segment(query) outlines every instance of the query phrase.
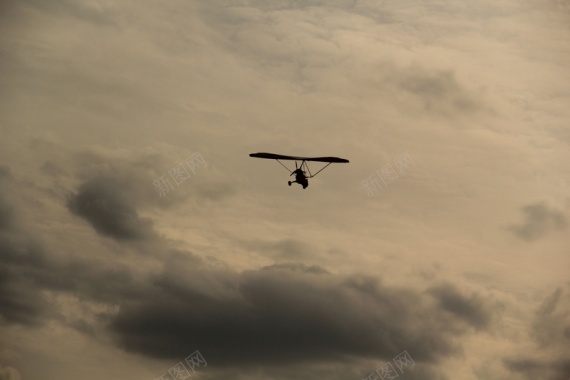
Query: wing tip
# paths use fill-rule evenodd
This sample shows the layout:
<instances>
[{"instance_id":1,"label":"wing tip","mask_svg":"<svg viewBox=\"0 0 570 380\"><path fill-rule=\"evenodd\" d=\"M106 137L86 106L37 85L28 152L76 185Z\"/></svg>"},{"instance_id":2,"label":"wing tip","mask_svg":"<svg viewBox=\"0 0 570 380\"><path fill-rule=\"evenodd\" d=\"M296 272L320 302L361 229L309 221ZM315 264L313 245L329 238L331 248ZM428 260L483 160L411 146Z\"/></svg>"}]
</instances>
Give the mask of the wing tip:
<instances>
[{"instance_id":1,"label":"wing tip","mask_svg":"<svg viewBox=\"0 0 570 380\"><path fill-rule=\"evenodd\" d=\"M263 158L265 156L269 156L273 155L273 154L262 152L258 152L256 153L250 153L249 156L252 157L259 157Z\"/></svg>"}]
</instances>

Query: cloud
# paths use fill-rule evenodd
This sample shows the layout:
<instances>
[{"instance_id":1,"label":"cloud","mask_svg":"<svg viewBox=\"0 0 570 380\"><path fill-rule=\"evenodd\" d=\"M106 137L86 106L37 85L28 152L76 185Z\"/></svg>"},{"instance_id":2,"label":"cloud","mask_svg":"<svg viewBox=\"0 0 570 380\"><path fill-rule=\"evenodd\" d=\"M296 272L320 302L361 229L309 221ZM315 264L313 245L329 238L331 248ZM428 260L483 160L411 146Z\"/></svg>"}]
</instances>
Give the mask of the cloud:
<instances>
[{"instance_id":1,"label":"cloud","mask_svg":"<svg viewBox=\"0 0 570 380\"><path fill-rule=\"evenodd\" d=\"M567 333L570 329L570 298L564 295L563 288L557 288L553 293L547 296L536 310L529 334L537 347L538 352L524 352L516 357L511 356L503 359L504 366L513 373L518 373L529 379L538 378L550 380L565 380L570 378L570 334Z\"/></svg>"},{"instance_id":2,"label":"cloud","mask_svg":"<svg viewBox=\"0 0 570 380\"><path fill-rule=\"evenodd\" d=\"M208 164L209 157L202 157L206 163L200 165L190 177L177 185L170 176L170 171L180 164L190 173L192 168L185 161L192 156L187 149L180 149L170 145L165 148L172 150L176 153L162 154L152 148L120 150L89 149L72 154L76 167L77 177L85 182L92 181L96 179L109 182L109 186L114 185L119 194L128 199L132 206L157 206L163 208L167 208L187 202L191 200L220 202L236 194L236 187L225 174L216 169L212 163ZM152 182L162 178L170 184L169 190L162 198Z\"/></svg>"},{"instance_id":3,"label":"cloud","mask_svg":"<svg viewBox=\"0 0 570 380\"><path fill-rule=\"evenodd\" d=\"M551 295L544 299L542 305L537 309L532 327L531 334L539 345L544 346L552 345L565 337L564 330L570 327L570 314L568 310L556 310L561 308L559 307L563 293L562 288L557 288Z\"/></svg>"},{"instance_id":4,"label":"cloud","mask_svg":"<svg viewBox=\"0 0 570 380\"><path fill-rule=\"evenodd\" d=\"M277 241L264 241L258 240L241 242L244 247L249 250L259 251L261 253L277 260L292 261L302 261L305 259L314 255L313 251L309 245L299 240L290 238L286 239L282 239Z\"/></svg>"},{"instance_id":5,"label":"cloud","mask_svg":"<svg viewBox=\"0 0 570 380\"><path fill-rule=\"evenodd\" d=\"M40 325L51 319L65 320L66 316L46 293L74 295L86 304L97 303L105 306L96 317L104 321L115 306L132 299L142 299L153 288L148 285L146 277L124 264L104 259L75 257L58 259L32 238L24 233L11 231L11 235L0 233L0 314L2 322L6 324L16 324L32 326ZM200 262L192 253L164 248L159 253L164 260L170 260L182 256L196 264ZM80 329L86 326L86 321L73 321Z\"/></svg>"},{"instance_id":6,"label":"cloud","mask_svg":"<svg viewBox=\"0 0 570 380\"><path fill-rule=\"evenodd\" d=\"M533 241L545 236L548 232L566 229L567 223L565 215L561 212L549 209L546 205L539 203L525 206L523 209L527 220L522 224L509 226L509 228L516 236L525 241Z\"/></svg>"},{"instance_id":7,"label":"cloud","mask_svg":"<svg viewBox=\"0 0 570 380\"><path fill-rule=\"evenodd\" d=\"M0 180L4 180L9 179L12 177L11 171L8 167L4 165L0 165Z\"/></svg>"},{"instance_id":8,"label":"cloud","mask_svg":"<svg viewBox=\"0 0 570 380\"><path fill-rule=\"evenodd\" d=\"M41 294L34 277L30 275L29 268L41 268L45 263L45 254L39 245L20 236L15 236L15 231L0 234L0 278L0 316L2 321L6 323L13 323L25 325L41 325L42 317L51 307Z\"/></svg>"},{"instance_id":9,"label":"cloud","mask_svg":"<svg viewBox=\"0 0 570 380\"><path fill-rule=\"evenodd\" d=\"M71 194L67 202L67 206L70 211L88 221L98 234L122 241L142 240L156 236L152 226L151 220L140 217L132 202L119 183L109 178L99 177L88 181L81 185L77 193Z\"/></svg>"},{"instance_id":10,"label":"cloud","mask_svg":"<svg viewBox=\"0 0 570 380\"><path fill-rule=\"evenodd\" d=\"M209 362L207 368L198 368L200 378L207 380L213 380L218 379L222 376L238 380L268 379L277 380L325 379L335 380L358 379L380 379L375 371L378 367L356 363L339 362L326 363L289 366L278 367L259 366L254 369L249 371L244 368L226 368L219 370ZM422 363L415 363L414 366L403 367L403 371L399 378L413 380L449 380L449 378L442 374L440 371Z\"/></svg>"},{"instance_id":11,"label":"cloud","mask_svg":"<svg viewBox=\"0 0 570 380\"><path fill-rule=\"evenodd\" d=\"M13 367L0 365L0 380L21 380L21 376L19 372L14 368Z\"/></svg>"},{"instance_id":12,"label":"cloud","mask_svg":"<svg viewBox=\"0 0 570 380\"><path fill-rule=\"evenodd\" d=\"M461 350L453 338L465 334L464 323L465 315L454 314L423 299L420 294L409 289L385 287L376 279L358 275L345 276L335 275L318 266L311 267L300 264L282 264L239 273L186 271L185 277L166 272L154 280L155 290L146 297L125 303L110 325L119 345L129 351L160 358L180 359L196 348L218 366L227 367L238 366L249 367L258 365L277 366L355 358L369 358L389 360L397 354L407 349L417 362L436 362L444 357L456 354ZM483 323L474 317L474 323L483 328ZM203 286L206 279L210 287Z\"/></svg>"},{"instance_id":13,"label":"cloud","mask_svg":"<svg viewBox=\"0 0 570 380\"><path fill-rule=\"evenodd\" d=\"M120 299L133 297L137 291L144 291L140 284L135 285L136 281L132 271L123 264L88 258L81 258L79 254L69 258L58 257L48 250L42 240L24 229L11 219L9 224L0 233L0 319L3 324L16 324L30 326L38 326L51 319L61 317L58 307L46 296L46 292L54 292L75 293L88 301L97 301L111 304L118 303Z\"/></svg>"},{"instance_id":14,"label":"cloud","mask_svg":"<svg viewBox=\"0 0 570 380\"><path fill-rule=\"evenodd\" d=\"M0 198L0 231L7 229L12 225L13 221L13 216L14 218L12 207L2 198Z\"/></svg>"},{"instance_id":15,"label":"cloud","mask_svg":"<svg viewBox=\"0 0 570 380\"><path fill-rule=\"evenodd\" d=\"M465 88L459 84L453 72L448 70L446 71L430 71L416 67L412 67L405 69L399 69L400 73L394 79L398 87L416 97L426 112L445 116L458 115L469 115L484 108L481 102Z\"/></svg>"},{"instance_id":16,"label":"cloud","mask_svg":"<svg viewBox=\"0 0 570 380\"><path fill-rule=\"evenodd\" d=\"M526 379L536 379L538 378L546 380L567 380L570 376L570 359L562 360L550 360L528 359L505 359L504 364L511 372L521 374Z\"/></svg>"},{"instance_id":17,"label":"cloud","mask_svg":"<svg viewBox=\"0 0 570 380\"><path fill-rule=\"evenodd\" d=\"M255 75L274 80L286 78L288 87L304 94L309 93L329 100L346 101L345 106L351 106L351 100L357 100L359 106L367 104L377 106L378 100L408 114L446 118L467 116L471 117L478 113L491 114L492 106L478 89L473 89L457 72L457 66L443 65L435 68L431 62L401 62L390 54L390 46L395 41L411 50L410 41L405 38L401 40L391 28L410 21L393 19L394 13L379 2L356 3L346 1L333 6L317 4L305 7L296 4L287 8L281 5L257 7L249 6L217 7L208 10L208 15L224 26L218 29L230 41L240 58L248 60L260 68ZM424 8L425 15L420 23L429 23L431 12ZM429 30L434 25L420 25Z\"/></svg>"},{"instance_id":18,"label":"cloud","mask_svg":"<svg viewBox=\"0 0 570 380\"><path fill-rule=\"evenodd\" d=\"M523 240L539 240L558 228L556 218L512 219L510 233L498 238L479 213L482 206L503 215L512 209L513 189L535 192L526 183L528 167L542 167L553 200L562 205L567 190L554 184L564 174L560 132L567 123L566 28L560 23L548 21L550 2L456 2L349 0L327 1L143 2L25 0L3 2L0 41L2 60L2 161L13 163L12 174L20 182L0 202L0 299L3 327L25 355L47 353L53 324L70 348L78 337L89 345L96 337L78 336L70 327L92 335L108 326L118 346L140 355L123 354L100 371L124 372L136 378L155 362L146 356L179 360L197 348L203 350L219 378L359 378L360 361L388 360L402 348L410 350L420 366L431 365L458 378L469 376L469 366L486 355L506 372L498 352L527 343L524 334L488 337L484 331L494 328L494 308L481 291L470 293L455 282L430 287L433 276L421 280L408 274L425 271L434 262L442 263L441 273L451 278L465 272L492 273L492 281L480 277L471 286L510 295L505 325L522 326L533 292L544 284L539 261L560 261L562 238L545 253L520 263L517 251L502 250L498 266L496 248L506 245L511 232ZM351 165L316 178L309 192L297 193L282 187L272 165L255 167L246 156L261 146L271 150L328 151L351 159ZM404 183L371 200L357 193L361 178L405 148L411 151L421 168ZM528 324L530 336L547 350L564 347L570 331L564 317L566 290L549 298L541 315ZM151 184L197 149L203 153L209 165L161 198ZM41 373L25 373L26 378L76 378L61 360L50 360ZM114 356L119 350L104 343L94 349L84 345L87 359ZM101 302L100 318L82 319L89 311L64 310L71 298L79 309ZM233 263L237 269L209 268L205 254ZM271 261L313 262L321 258L328 268L293 263L258 269ZM550 363L533 351L512 359ZM405 378L438 378L427 370L406 373ZM86 378L109 378L85 369L93 366L76 363ZM52 148L26 143L32 136L52 142ZM387 282L360 275L360 271L382 273ZM446 360L466 347L465 358ZM0 183L11 174L0 165ZM322 360L330 368L345 370L318 370ZM345 253L324 255L330 247ZM135 370L132 359L147 362ZM255 369L244 375L239 364ZM55 355L71 357L63 347ZM529 276L512 276L517 269Z\"/></svg>"},{"instance_id":19,"label":"cloud","mask_svg":"<svg viewBox=\"0 0 570 380\"><path fill-rule=\"evenodd\" d=\"M48 304L38 291L34 290L32 281L26 279L21 277L17 278L6 270L0 270L0 320L4 323L32 326L41 324L43 314L48 308Z\"/></svg>"},{"instance_id":20,"label":"cloud","mask_svg":"<svg viewBox=\"0 0 570 380\"><path fill-rule=\"evenodd\" d=\"M441 308L455 315L459 318L464 320L475 328L480 329L488 327L490 325L492 314L490 307L479 297L474 295L468 298L464 296L453 286L449 284L443 284L429 289L428 292L438 300Z\"/></svg>"},{"instance_id":21,"label":"cloud","mask_svg":"<svg viewBox=\"0 0 570 380\"><path fill-rule=\"evenodd\" d=\"M42 268L46 263L46 254L41 244L21 230L16 218L16 209L9 202L12 198L7 198L13 191L12 177L7 175L2 178L2 173L9 173L8 169L0 166L0 183L2 187L2 194L0 194L0 321L4 323L34 326L41 324L42 316L51 309L38 288L35 279L30 274L29 268Z\"/></svg>"}]
</instances>

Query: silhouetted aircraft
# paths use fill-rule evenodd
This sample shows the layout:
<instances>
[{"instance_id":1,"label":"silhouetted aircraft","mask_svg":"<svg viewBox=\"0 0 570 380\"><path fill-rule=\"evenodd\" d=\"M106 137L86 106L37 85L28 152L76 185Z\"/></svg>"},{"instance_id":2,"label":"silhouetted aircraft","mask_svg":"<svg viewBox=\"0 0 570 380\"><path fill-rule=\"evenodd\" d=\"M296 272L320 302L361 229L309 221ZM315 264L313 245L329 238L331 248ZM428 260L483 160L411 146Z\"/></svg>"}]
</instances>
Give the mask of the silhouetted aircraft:
<instances>
[{"instance_id":1,"label":"silhouetted aircraft","mask_svg":"<svg viewBox=\"0 0 570 380\"><path fill-rule=\"evenodd\" d=\"M298 183L303 186L304 190L308 185L308 179L314 177L332 163L348 163L349 161L345 159L336 157L302 157L282 155L270 153L251 153L249 157L268 159L274 159L286 169L291 175L295 175L295 181L288 181L289 187L293 183ZM314 174L311 173L308 163L306 163L311 161L328 163L326 165ZM292 171L279 160L290 160L295 161L295 170ZM298 163L300 160L300 166Z\"/></svg>"}]
</instances>

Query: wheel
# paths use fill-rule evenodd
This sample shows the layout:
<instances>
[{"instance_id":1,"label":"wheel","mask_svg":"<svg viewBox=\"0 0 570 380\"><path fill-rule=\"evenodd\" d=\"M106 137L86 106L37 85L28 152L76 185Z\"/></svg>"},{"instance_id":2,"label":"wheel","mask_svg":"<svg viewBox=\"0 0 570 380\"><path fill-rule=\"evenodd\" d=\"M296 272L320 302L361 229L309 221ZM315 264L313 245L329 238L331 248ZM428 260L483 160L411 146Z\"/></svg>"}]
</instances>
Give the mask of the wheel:
<instances>
[{"instance_id":1,"label":"wheel","mask_svg":"<svg viewBox=\"0 0 570 380\"><path fill-rule=\"evenodd\" d=\"M288 181L288 185L291 186L291 181Z\"/></svg>"}]
</instances>

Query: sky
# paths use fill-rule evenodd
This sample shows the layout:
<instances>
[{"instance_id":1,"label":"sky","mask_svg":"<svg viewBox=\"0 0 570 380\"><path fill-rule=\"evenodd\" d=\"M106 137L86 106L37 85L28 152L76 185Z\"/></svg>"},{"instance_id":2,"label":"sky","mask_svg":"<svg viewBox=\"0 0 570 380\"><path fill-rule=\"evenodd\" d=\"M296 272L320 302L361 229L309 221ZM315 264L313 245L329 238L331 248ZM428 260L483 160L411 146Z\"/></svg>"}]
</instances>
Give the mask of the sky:
<instances>
[{"instance_id":1,"label":"sky","mask_svg":"<svg viewBox=\"0 0 570 380\"><path fill-rule=\"evenodd\" d=\"M513 380L570 378L570 274L569 269L570 176L570 0L316 0L218 1L4 0L0 7L0 380L196 379L279 380L292 379ZM290 173L274 161L248 157L255 152L346 158L351 162L332 164L310 181L308 189L288 184ZM312 173L324 165L311 163Z\"/></svg>"}]
</instances>

